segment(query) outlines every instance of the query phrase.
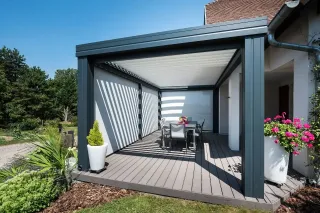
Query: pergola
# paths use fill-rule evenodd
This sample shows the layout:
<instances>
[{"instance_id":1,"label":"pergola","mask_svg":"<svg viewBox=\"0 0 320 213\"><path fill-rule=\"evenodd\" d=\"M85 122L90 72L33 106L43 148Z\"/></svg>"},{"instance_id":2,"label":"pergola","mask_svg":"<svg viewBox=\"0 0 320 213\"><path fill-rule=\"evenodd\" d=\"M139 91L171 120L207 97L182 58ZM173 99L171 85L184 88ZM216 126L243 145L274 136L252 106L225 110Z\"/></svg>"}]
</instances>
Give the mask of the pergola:
<instances>
[{"instance_id":1,"label":"pergola","mask_svg":"<svg viewBox=\"0 0 320 213\"><path fill-rule=\"evenodd\" d=\"M242 100L241 125L242 177L242 188L244 195L249 197L264 198L264 135L263 130L264 108L264 60L265 38L267 31L267 17L253 18L202 26L156 33L78 45L75 50L78 58L78 70L79 74L78 89L78 132L79 170L87 171L89 167L86 138L94 120L94 67L104 68L108 67L109 71L139 84L140 92L143 85L156 89L161 97L161 91L190 90L213 90L213 132L218 133L219 127L219 89L224 82L238 66L242 63L242 81L241 96ZM142 124L141 95L139 95L139 126L141 139ZM189 69L188 74L182 74ZM213 85L208 82L215 82ZM205 68L210 66L210 70Z\"/></svg>"}]
</instances>

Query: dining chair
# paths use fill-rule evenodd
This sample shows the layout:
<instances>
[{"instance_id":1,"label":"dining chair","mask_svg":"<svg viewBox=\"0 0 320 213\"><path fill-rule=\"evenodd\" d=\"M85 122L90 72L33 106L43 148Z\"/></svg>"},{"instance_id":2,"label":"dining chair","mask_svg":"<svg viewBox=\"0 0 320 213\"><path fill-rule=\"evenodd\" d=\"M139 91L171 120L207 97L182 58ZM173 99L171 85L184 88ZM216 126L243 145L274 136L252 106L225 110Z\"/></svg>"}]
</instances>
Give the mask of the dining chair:
<instances>
[{"instance_id":1,"label":"dining chair","mask_svg":"<svg viewBox=\"0 0 320 213\"><path fill-rule=\"evenodd\" d=\"M200 124L198 125L197 126L195 134L196 137L199 138L200 143L204 142L203 141L203 127L205 122L205 118L200 126Z\"/></svg>"},{"instance_id":2,"label":"dining chair","mask_svg":"<svg viewBox=\"0 0 320 213\"><path fill-rule=\"evenodd\" d=\"M165 125L165 118L161 118L160 123L162 141L162 147L165 148L165 138L169 138L167 137L170 136L170 129L166 126Z\"/></svg>"},{"instance_id":3,"label":"dining chair","mask_svg":"<svg viewBox=\"0 0 320 213\"><path fill-rule=\"evenodd\" d=\"M182 140L186 142L186 153L187 151L188 146L187 141L187 135L185 129L185 125L183 124L170 124L170 136L171 142L172 144L172 140Z\"/></svg>"}]
</instances>

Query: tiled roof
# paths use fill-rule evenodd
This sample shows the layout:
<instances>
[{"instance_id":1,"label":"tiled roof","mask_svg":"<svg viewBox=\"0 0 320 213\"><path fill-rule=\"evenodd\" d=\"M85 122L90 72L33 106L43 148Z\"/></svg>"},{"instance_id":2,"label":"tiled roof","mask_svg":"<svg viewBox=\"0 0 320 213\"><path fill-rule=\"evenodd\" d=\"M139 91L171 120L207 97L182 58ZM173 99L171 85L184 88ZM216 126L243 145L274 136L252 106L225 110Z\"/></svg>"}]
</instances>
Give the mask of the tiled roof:
<instances>
[{"instance_id":1,"label":"tiled roof","mask_svg":"<svg viewBox=\"0 0 320 213\"><path fill-rule=\"evenodd\" d=\"M268 21L270 22L281 8L286 0L215 0L205 6L206 18L206 23L211 24L219 22L231 21L236 20L248 18L252 18L264 16L268 16Z\"/></svg>"}]
</instances>

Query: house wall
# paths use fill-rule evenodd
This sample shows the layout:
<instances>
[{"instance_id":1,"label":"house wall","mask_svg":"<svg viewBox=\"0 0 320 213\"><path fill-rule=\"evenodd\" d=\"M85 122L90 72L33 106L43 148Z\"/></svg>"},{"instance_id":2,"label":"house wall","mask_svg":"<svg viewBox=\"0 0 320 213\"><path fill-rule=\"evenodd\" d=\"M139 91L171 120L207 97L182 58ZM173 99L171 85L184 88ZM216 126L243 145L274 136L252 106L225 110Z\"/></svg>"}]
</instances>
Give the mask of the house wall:
<instances>
[{"instance_id":1,"label":"house wall","mask_svg":"<svg viewBox=\"0 0 320 213\"><path fill-rule=\"evenodd\" d=\"M209 91L180 91L166 92L162 92L161 105L161 113L162 117L169 121L178 121L179 117L182 116L192 117L192 120L196 121L201 122L205 119L204 130L213 130L213 91L207 90Z\"/></svg>"},{"instance_id":2,"label":"house wall","mask_svg":"<svg viewBox=\"0 0 320 213\"><path fill-rule=\"evenodd\" d=\"M132 82L107 72L98 68L94 68L94 86L95 118L99 123L99 127L105 143L108 143L107 155L111 154L116 151L138 140L138 84Z\"/></svg>"},{"instance_id":3,"label":"house wall","mask_svg":"<svg viewBox=\"0 0 320 213\"><path fill-rule=\"evenodd\" d=\"M149 88L143 86L142 89L142 124L143 122L142 129L142 135L143 137L157 130L158 130L158 91L153 90Z\"/></svg>"},{"instance_id":4,"label":"house wall","mask_svg":"<svg viewBox=\"0 0 320 213\"><path fill-rule=\"evenodd\" d=\"M228 97L228 84L225 84L221 86L219 90L219 105L220 103L219 110L219 134L228 134L229 130L229 116Z\"/></svg>"},{"instance_id":5,"label":"house wall","mask_svg":"<svg viewBox=\"0 0 320 213\"><path fill-rule=\"evenodd\" d=\"M292 117L297 117L304 118L307 123L309 116L309 112L311 107L309 97L315 92L315 84L313 80L313 75L311 71L314 63L314 56L304 52L291 50L270 46L265 53L266 58L265 61L265 71L275 70L281 66L290 62L293 61L294 67L294 73L292 91L293 89L293 113ZM295 21L278 39L280 41L308 45L312 44L311 39L315 39L319 38L320 28L320 17L317 11L317 1L312 1L301 13L300 18ZM301 155L293 157L293 168L305 176L311 176L313 173L311 167L306 166L309 162L309 154L307 149L303 150L300 154ZM271 110L266 113L271 113L276 111L269 106ZM266 98L271 96L271 94L266 94Z\"/></svg>"}]
</instances>

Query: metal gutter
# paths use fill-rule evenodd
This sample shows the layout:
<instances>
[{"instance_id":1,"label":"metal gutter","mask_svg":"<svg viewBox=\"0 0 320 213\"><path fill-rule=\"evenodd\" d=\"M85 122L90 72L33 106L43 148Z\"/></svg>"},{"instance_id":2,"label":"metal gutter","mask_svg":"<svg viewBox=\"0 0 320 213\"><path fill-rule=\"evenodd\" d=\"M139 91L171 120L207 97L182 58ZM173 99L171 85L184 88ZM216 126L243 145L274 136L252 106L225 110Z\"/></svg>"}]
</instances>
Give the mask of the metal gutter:
<instances>
[{"instance_id":1,"label":"metal gutter","mask_svg":"<svg viewBox=\"0 0 320 213\"><path fill-rule=\"evenodd\" d=\"M281 48L290 49L294 50L307 52L315 54L317 62L320 62L320 47L314 46L296 44L292 43L280 42L275 39L275 32L278 28L284 21L292 12L295 8L296 7L290 8L286 5L284 5L269 25L268 30L268 42L273 46Z\"/></svg>"}]
</instances>

